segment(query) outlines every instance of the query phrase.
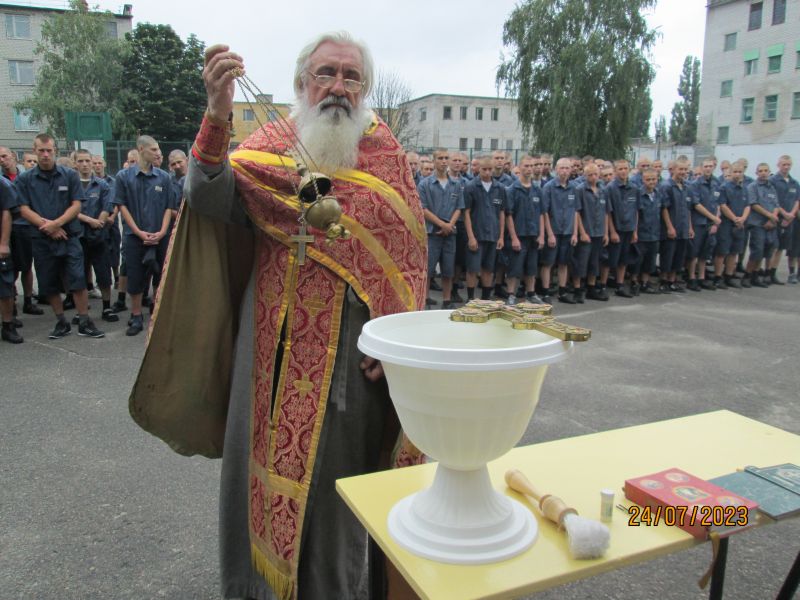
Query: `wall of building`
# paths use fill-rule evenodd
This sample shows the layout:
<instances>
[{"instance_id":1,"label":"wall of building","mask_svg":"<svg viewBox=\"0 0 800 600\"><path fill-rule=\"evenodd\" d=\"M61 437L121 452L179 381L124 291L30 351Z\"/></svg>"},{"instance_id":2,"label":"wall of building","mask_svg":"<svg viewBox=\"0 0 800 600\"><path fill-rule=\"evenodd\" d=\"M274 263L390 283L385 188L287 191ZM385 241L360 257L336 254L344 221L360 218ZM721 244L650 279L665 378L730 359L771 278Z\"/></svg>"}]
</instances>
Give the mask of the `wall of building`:
<instances>
[{"instance_id":1,"label":"wall of building","mask_svg":"<svg viewBox=\"0 0 800 600\"><path fill-rule=\"evenodd\" d=\"M291 106L287 104L273 104L271 95L266 95L263 103L239 101L234 102L233 119L234 134L231 138L231 145L237 145L242 142L260 127L260 123L265 124L279 117L287 118L291 110Z\"/></svg>"}]
</instances>

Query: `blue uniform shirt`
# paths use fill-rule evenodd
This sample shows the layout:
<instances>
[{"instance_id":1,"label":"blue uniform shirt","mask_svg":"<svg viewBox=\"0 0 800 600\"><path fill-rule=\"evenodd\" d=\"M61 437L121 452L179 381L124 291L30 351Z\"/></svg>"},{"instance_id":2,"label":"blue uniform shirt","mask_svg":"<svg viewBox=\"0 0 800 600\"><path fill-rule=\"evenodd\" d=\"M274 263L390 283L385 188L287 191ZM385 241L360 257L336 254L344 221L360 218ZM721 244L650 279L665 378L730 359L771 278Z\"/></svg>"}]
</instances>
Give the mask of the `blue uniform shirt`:
<instances>
[{"instance_id":1,"label":"blue uniform shirt","mask_svg":"<svg viewBox=\"0 0 800 600\"><path fill-rule=\"evenodd\" d=\"M75 200L83 202L84 194L77 172L62 166L56 165L49 171L42 171L38 165L16 177L15 183L20 203L28 206L41 217L48 220L54 220L62 216ZM83 228L77 218L64 225L63 229L71 237L80 236ZM32 236L45 236L36 228L32 228Z\"/></svg>"},{"instance_id":2,"label":"blue uniform shirt","mask_svg":"<svg viewBox=\"0 0 800 600\"><path fill-rule=\"evenodd\" d=\"M514 176L504 172L498 177L493 176L493 180L499 183L504 187L508 187L512 185L516 180Z\"/></svg>"},{"instance_id":3,"label":"blue uniform shirt","mask_svg":"<svg viewBox=\"0 0 800 600\"><path fill-rule=\"evenodd\" d=\"M688 185L684 182L682 189L671 177L657 187L661 200L662 208L667 208L673 226L676 232L676 239L689 239L690 213L692 209L692 197L689 192ZM662 226L661 239L667 239L665 224L662 221Z\"/></svg>"},{"instance_id":4,"label":"blue uniform shirt","mask_svg":"<svg viewBox=\"0 0 800 600\"><path fill-rule=\"evenodd\" d=\"M98 218L101 212L105 211L109 213L113 212L113 206L111 203L111 191L107 183L102 179L92 176L88 184L84 189L84 199L82 202L81 213L94 219ZM84 230L83 234L85 238L92 240L106 237L106 229L93 229L90 225L83 223Z\"/></svg>"},{"instance_id":5,"label":"blue uniform shirt","mask_svg":"<svg viewBox=\"0 0 800 600\"><path fill-rule=\"evenodd\" d=\"M506 204L506 189L496 181L492 180L491 187L487 193L480 178L476 176L466 187L464 191L464 199L465 209L470 211L470 215L473 233L477 241L497 241L499 237L499 220Z\"/></svg>"},{"instance_id":6,"label":"blue uniform shirt","mask_svg":"<svg viewBox=\"0 0 800 600\"><path fill-rule=\"evenodd\" d=\"M540 233L540 222L543 206L541 191L537 186L532 184L527 189L519 180L506 189L507 198L506 213L512 216L517 237L528 236L538 237Z\"/></svg>"},{"instance_id":7,"label":"blue uniform shirt","mask_svg":"<svg viewBox=\"0 0 800 600\"><path fill-rule=\"evenodd\" d=\"M777 192L779 206L788 212L792 210L795 204L800 198L800 186L796 180L789 175L788 180L785 180L781 175L777 173L770 177L770 181Z\"/></svg>"},{"instance_id":8,"label":"blue uniform shirt","mask_svg":"<svg viewBox=\"0 0 800 600\"><path fill-rule=\"evenodd\" d=\"M716 214L719 204L719 188L718 181L713 177L707 179L703 177L699 177L693 181L690 187L690 191L694 198L691 216L693 224L704 225L708 224L708 219L694 208L695 204L700 204L706 208L711 214Z\"/></svg>"},{"instance_id":9,"label":"blue uniform shirt","mask_svg":"<svg viewBox=\"0 0 800 600\"><path fill-rule=\"evenodd\" d=\"M563 187L557 179L553 179L545 185L543 189L544 211L548 213L550 217L552 232L556 235L572 235L574 231L575 215L579 208L577 189L573 182L569 180Z\"/></svg>"},{"instance_id":10,"label":"blue uniform shirt","mask_svg":"<svg viewBox=\"0 0 800 600\"><path fill-rule=\"evenodd\" d=\"M648 242L659 241L660 237L661 223L661 203L657 189L650 193L642 189L639 196L638 205L639 216L637 234L638 240L642 242Z\"/></svg>"},{"instance_id":11,"label":"blue uniform shirt","mask_svg":"<svg viewBox=\"0 0 800 600\"><path fill-rule=\"evenodd\" d=\"M732 181L727 181L720 187L719 205L727 205L736 216L742 216L744 209L748 204L746 190L743 184L736 184Z\"/></svg>"},{"instance_id":12,"label":"blue uniform shirt","mask_svg":"<svg viewBox=\"0 0 800 600\"><path fill-rule=\"evenodd\" d=\"M747 196L749 205L753 205L758 204L771 213L778 207L778 201L777 192L772 184L769 180L763 183L756 181L747 186ZM763 226L769 219L752 209L746 221L747 226Z\"/></svg>"},{"instance_id":13,"label":"blue uniform shirt","mask_svg":"<svg viewBox=\"0 0 800 600\"><path fill-rule=\"evenodd\" d=\"M154 233L161 230L165 210L177 210L177 203L173 186L168 173L154 166L149 173L142 172L138 164L120 171L116 176L115 193L112 204L126 206L136 224L142 231ZM128 235L133 234L123 219L123 234Z\"/></svg>"},{"instance_id":14,"label":"blue uniform shirt","mask_svg":"<svg viewBox=\"0 0 800 600\"><path fill-rule=\"evenodd\" d=\"M16 212L18 212L19 202L16 190L11 182L10 182L5 178L0 178L3 182L0 182L0 210L8 210L12 212L12 220Z\"/></svg>"},{"instance_id":15,"label":"blue uniform shirt","mask_svg":"<svg viewBox=\"0 0 800 600\"><path fill-rule=\"evenodd\" d=\"M610 206L610 211L612 215L614 226L617 232L633 232L636 227L636 220L639 207L639 188L629 182L624 183L615 177L603 190L603 192Z\"/></svg>"},{"instance_id":16,"label":"blue uniform shirt","mask_svg":"<svg viewBox=\"0 0 800 600\"><path fill-rule=\"evenodd\" d=\"M418 186L418 191L423 209L427 209L444 222L449 222L455 210L464 210L464 202L463 185L460 180L447 177L447 184L443 187L435 174L421 180ZM426 220L426 229L429 234L435 233L436 228L433 222Z\"/></svg>"},{"instance_id":17,"label":"blue uniform shirt","mask_svg":"<svg viewBox=\"0 0 800 600\"><path fill-rule=\"evenodd\" d=\"M609 206L607 200L602 192L598 182L596 194L586 183L577 188L581 210L582 224L587 234L591 237L603 237L605 230L605 220L609 212Z\"/></svg>"}]
</instances>

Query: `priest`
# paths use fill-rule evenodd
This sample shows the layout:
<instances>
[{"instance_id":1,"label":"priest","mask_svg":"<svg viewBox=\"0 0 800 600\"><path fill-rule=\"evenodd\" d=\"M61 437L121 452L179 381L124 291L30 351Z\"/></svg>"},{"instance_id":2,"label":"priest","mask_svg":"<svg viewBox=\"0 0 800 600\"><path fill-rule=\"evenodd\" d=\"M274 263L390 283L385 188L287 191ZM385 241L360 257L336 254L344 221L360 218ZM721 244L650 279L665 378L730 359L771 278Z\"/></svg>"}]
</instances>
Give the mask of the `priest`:
<instances>
[{"instance_id":1,"label":"priest","mask_svg":"<svg viewBox=\"0 0 800 600\"><path fill-rule=\"evenodd\" d=\"M411 169L399 143L365 103L375 74L369 50L344 31L320 36L304 48L297 59L294 82L297 99L290 120L266 123L232 153L228 153L235 78L244 72L243 58L220 45L207 49L204 76L209 105L194 144L184 191L187 202L179 215L154 312L146 354L129 402L132 416L144 428L165 440L178 453L223 457L220 508L221 566L225 598L356 598L364 587L366 534L335 492L335 479L421 461L420 454L400 433L379 362L359 354L356 344L362 325L373 317L422 308L426 289L426 232ZM341 223L352 236L326 243L326 232L312 227L301 231L302 204L297 194L299 161L331 178L331 191L343 209Z\"/></svg>"}]
</instances>

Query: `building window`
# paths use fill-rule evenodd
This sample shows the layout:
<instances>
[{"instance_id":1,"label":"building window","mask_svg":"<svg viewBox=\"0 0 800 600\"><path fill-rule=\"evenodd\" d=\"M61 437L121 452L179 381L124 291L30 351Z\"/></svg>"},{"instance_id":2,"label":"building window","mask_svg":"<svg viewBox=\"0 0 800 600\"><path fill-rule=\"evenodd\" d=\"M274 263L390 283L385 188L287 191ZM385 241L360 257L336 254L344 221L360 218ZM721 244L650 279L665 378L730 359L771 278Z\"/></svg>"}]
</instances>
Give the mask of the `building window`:
<instances>
[{"instance_id":1,"label":"building window","mask_svg":"<svg viewBox=\"0 0 800 600\"><path fill-rule=\"evenodd\" d=\"M114 39L118 39L118 29L116 21L107 21L105 25L106 25L106 33L109 38Z\"/></svg>"},{"instance_id":2,"label":"building window","mask_svg":"<svg viewBox=\"0 0 800 600\"><path fill-rule=\"evenodd\" d=\"M460 106L460 120L467 120L468 116L468 107L464 106Z\"/></svg>"},{"instance_id":3,"label":"building window","mask_svg":"<svg viewBox=\"0 0 800 600\"><path fill-rule=\"evenodd\" d=\"M729 144L729 129L728 125L723 127L718 127L717 144Z\"/></svg>"},{"instance_id":4,"label":"building window","mask_svg":"<svg viewBox=\"0 0 800 600\"><path fill-rule=\"evenodd\" d=\"M792 117L794 119L800 119L800 92L796 92L793 94L793 98Z\"/></svg>"},{"instance_id":5,"label":"building window","mask_svg":"<svg viewBox=\"0 0 800 600\"><path fill-rule=\"evenodd\" d=\"M444 106L443 109L443 120L451 120L452 118L452 107L450 106Z\"/></svg>"},{"instance_id":6,"label":"building window","mask_svg":"<svg viewBox=\"0 0 800 600\"><path fill-rule=\"evenodd\" d=\"M255 115L254 110L249 108L245 108L244 110L243 108L243 115L242 117L243 121L255 121Z\"/></svg>"},{"instance_id":7,"label":"building window","mask_svg":"<svg viewBox=\"0 0 800 600\"><path fill-rule=\"evenodd\" d=\"M491 111L491 120L494 121L498 121L499 119L499 108L492 108Z\"/></svg>"},{"instance_id":8,"label":"building window","mask_svg":"<svg viewBox=\"0 0 800 600\"><path fill-rule=\"evenodd\" d=\"M31 39L30 16L26 15L16 15L6 14L6 30L8 38L21 39Z\"/></svg>"},{"instance_id":9,"label":"building window","mask_svg":"<svg viewBox=\"0 0 800 600\"><path fill-rule=\"evenodd\" d=\"M772 25L777 25L785 23L786 7L786 0L774 0L773 7L772 21Z\"/></svg>"},{"instance_id":10,"label":"building window","mask_svg":"<svg viewBox=\"0 0 800 600\"><path fill-rule=\"evenodd\" d=\"M778 95L770 95L765 97L764 114L763 121L773 121L777 119L778 105Z\"/></svg>"},{"instance_id":11,"label":"building window","mask_svg":"<svg viewBox=\"0 0 800 600\"><path fill-rule=\"evenodd\" d=\"M269 110L267 114L267 118L270 122L278 120L280 115L279 115L278 111L274 110Z\"/></svg>"},{"instance_id":12,"label":"building window","mask_svg":"<svg viewBox=\"0 0 800 600\"><path fill-rule=\"evenodd\" d=\"M475 138L474 141L474 149L478 151L482 150L482 138Z\"/></svg>"},{"instance_id":13,"label":"building window","mask_svg":"<svg viewBox=\"0 0 800 600\"><path fill-rule=\"evenodd\" d=\"M483 108L481 107L476 107L475 110L475 116L476 120L483 120Z\"/></svg>"},{"instance_id":14,"label":"building window","mask_svg":"<svg viewBox=\"0 0 800 600\"><path fill-rule=\"evenodd\" d=\"M11 84L20 85L34 85L34 65L33 61L23 61L9 60L9 76Z\"/></svg>"},{"instance_id":15,"label":"building window","mask_svg":"<svg viewBox=\"0 0 800 600\"><path fill-rule=\"evenodd\" d=\"M724 51L731 51L736 49L737 38L737 34L736 32L727 34L724 37Z\"/></svg>"},{"instance_id":16,"label":"building window","mask_svg":"<svg viewBox=\"0 0 800 600\"><path fill-rule=\"evenodd\" d=\"M425 108L421 108L420 111L419 121L421 122L426 120L427 116L427 112Z\"/></svg>"},{"instance_id":17,"label":"building window","mask_svg":"<svg viewBox=\"0 0 800 600\"><path fill-rule=\"evenodd\" d=\"M511 151L513 148L513 140L507 140L506 143L506 149L507 151Z\"/></svg>"},{"instance_id":18,"label":"building window","mask_svg":"<svg viewBox=\"0 0 800 600\"><path fill-rule=\"evenodd\" d=\"M499 140L495 138L491 138L490 141L490 150L494 151L498 149L499 145Z\"/></svg>"},{"instance_id":19,"label":"building window","mask_svg":"<svg viewBox=\"0 0 800 600\"><path fill-rule=\"evenodd\" d=\"M753 30L761 28L762 19L763 7L763 2L755 2L750 5L749 20L748 26L748 30Z\"/></svg>"},{"instance_id":20,"label":"building window","mask_svg":"<svg viewBox=\"0 0 800 600\"><path fill-rule=\"evenodd\" d=\"M468 138L460 138L459 141L459 150L464 151L468 149Z\"/></svg>"},{"instance_id":21,"label":"building window","mask_svg":"<svg viewBox=\"0 0 800 600\"><path fill-rule=\"evenodd\" d=\"M24 132L25 131L38 131L39 128L37 124L32 118L29 110L20 110L16 109L13 109L14 127L16 131Z\"/></svg>"},{"instance_id":22,"label":"building window","mask_svg":"<svg viewBox=\"0 0 800 600\"><path fill-rule=\"evenodd\" d=\"M756 74L758 70L757 65L758 59L753 59L749 60L745 60L745 76L752 75Z\"/></svg>"},{"instance_id":23,"label":"building window","mask_svg":"<svg viewBox=\"0 0 800 600\"><path fill-rule=\"evenodd\" d=\"M779 73L781 69L782 56L778 55L779 56L774 56L768 57L768 73Z\"/></svg>"},{"instance_id":24,"label":"building window","mask_svg":"<svg viewBox=\"0 0 800 600\"><path fill-rule=\"evenodd\" d=\"M731 80L726 80L721 82L720 97L731 97L732 93L733 81Z\"/></svg>"},{"instance_id":25,"label":"building window","mask_svg":"<svg viewBox=\"0 0 800 600\"><path fill-rule=\"evenodd\" d=\"M753 120L753 114L755 98L746 98L742 100L742 104L741 123L751 123Z\"/></svg>"}]
</instances>

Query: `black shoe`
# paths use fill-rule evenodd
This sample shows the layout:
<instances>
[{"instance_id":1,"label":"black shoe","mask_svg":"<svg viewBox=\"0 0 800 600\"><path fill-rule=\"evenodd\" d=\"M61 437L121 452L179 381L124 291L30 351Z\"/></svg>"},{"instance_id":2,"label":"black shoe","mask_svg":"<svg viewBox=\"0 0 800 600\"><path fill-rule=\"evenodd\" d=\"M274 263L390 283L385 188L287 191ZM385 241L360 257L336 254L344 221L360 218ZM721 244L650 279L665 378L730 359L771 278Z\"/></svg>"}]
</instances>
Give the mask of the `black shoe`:
<instances>
[{"instance_id":1,"label":"black shoe","mask_svg":"<svg viewBox=\"0 0 800 600\"><path fill-rule=\"evenodd\" d=\"M558 298L559 302L570 304L576 304L576 300L573 294L569 292L559 294Z\"/></svg>"},{"instance_id":2,"label":"black shoe","mask_svg":"<svg viewBox=\"0 0 800 600\"><path fill-rule=\"evenodd\" d=\"M71 310L76 308L76 306L72 297L68 297L63 301L62 305L64 310Z\"/></svg>"},{"instance_id":3,"label":"black shoe","mask_svg":"<svg viewBox=\"0 0 800 600\"><path fill-rule=\"evenodd\" d=\"M71 328L70 324L65 321L58 321L53 331L49 334L49 339L60 339L71 333Z\"/></svg>"},{"instance_id":4,"label":"black shoe","mask_svg":"<svg viewBox=\"0 0 800 600\"><path fill-rule=\"evenodd\" d=\"M80 321L78 314L72 317L71 324L74 325L79 325Z\"/></svg>"},{"instance_id":5,"label":"black shoe","mask_svg":"<svg viewBox=\"0 0 800 600\"><path fill-rule=\"evenodd\" d=\"M686 293L686 289L676 283L671 283L669 287L670 291L670 292L681 293Z\"/></svg>"},{"instance_id":6,"label":"black shoe","mask_svg":"<svg viewBox=\"0 0 800 600\"><path fill-rule=\"evenodd\" d=\"M741 287L744 288L751 288L752 284L751 279L746 276L742 278L741 283Z\"/></svg>"},{"instance_id":7,"label":"black shoe","mask_svg":"<svg viewBox=\"0 0 800 600\"><path fill-rule=\"evenodd\" d=\"M123 312L127 310L128 310L128 308L124 300L120 301L121 300L118 300L112 305L111 310L115 313Z\"/></svg>"},{"instance_id":8,"label":"black shoe","mask_svg":"<svg viewBox=\"0 0 800 600\"><path fill-rule=\"evenodd\" d=\"M24 314L35 315L43 315L44 313L43 309L31 303L27 304L24 304L22 311Z\"/></svg>"},{"instance_id":9,"label":"black shoe","mask_svg":"<svg viewBox=\"0 0 800 600\"><path fill-rule=\"evenodd\" d=\"M102 331L97 329L91 319L87 319L86 324L79 325L78 332L79 336L95 338L101 338L105 336L105 333Z\"/></svg>"},{"instance_id":10,"label":"black shoe","mask_svg":"<svg viewBox=\"0 0 800 600\"><path fill-rule=\"evenodd\" d=\"M659 287L659 293L664 294L669 294L672 292L671 285L668 283L661 283Z\"/></svg>"},{"instance_id":11,"label":"black shoe","mask_svg":"<svg viewBox=\"0 0 800 600\"><path fill-rule=\"evenodd\" d=\"M544 304L543 300L539 296L534 293L530 293L525 295L525 301L529 303L536 304Z\"/></svg>"},{"instance_id":12,"label":"black shoe","mask_svg":"<svg viewBox=\"0 0 800 600\"><path fill-rule=\"evenodd\" d=\"M720 277L719 278L715 278L713 284L714 282L715 289L723 290L727 290L728 289L728 285L724 279Z\"/></svg>"},{"instance_id":13,"label":"black shoe","mask_svg":"<svg viewBox=\"0 0 800 600\"><path fill-rule=\"evenodd\" d=\"M548 304L552 305L553 301L553 297L547 294L544 294L541 298L542 304Z\"/></svg>"},{"instance_id":14,"label":"black shoe","mask_svg":"<svg viewBox=\"0 0 800 600\"><path fill-rule=\"evenodd\" d=\"M627 290L623 287L618 287L615 291L615 295L620 297L627 298L633 298L633 294L632 294Z\"/></svg>"},{"instance_id":15,"label":"black shoe","mask_svg":"<svg viewBox=\"0 0 800 600\"><path fill-rule=\"evenodd\" d=\"M575 289L574 296L576 303L580 304L584 304L585 302L586 291L585 288L580 288L576 290Z\"/></svg>"},{"instance_id":16,"label":"black shoe","mask_svg":"<svg viewBox=\"0 0 800 600\"><path fill-rule=\"evenodd\" d=\"M717 288L716 287L713 282L707 279L699 280L699 284L701 288L706 290L713 291Z\"/></svg>"},{"instance_id":17,"label":"black shoe","mask_svg":"<svg viewBox=\"0 0 800 600\"><path fill-rule=\"evenodd\" d=\"M641 287L641 293L652 295L656 295L660 293L657 287L648 282Z\"/></svg>"},{"instance_id":18,"label":"black shoe","mask_svg":"<svg viewBox=\"0 0 800 600\"><path fill-rule=\"evenodd\" d=\"M438 305L437 301L434 300L430 298L426 298L425 303L425 305L426 307L431 306L436 306Z\"/></svg>"},{"instance_id":19,"label":"black shoe","mask_svg":"<svg viewBox=\"0 0 800 600\"><path fill-rule=\"evenodd\" d=\"M505 300L509 298L509 294L502 285L494 285L494 296L499 299Z\"/></svg>"},{"instance_id":20,"label":"black shoe","mask_svg":"<svg viewBox=\"0 0 800 600\"><path fill-rule=\"evenodd\" d=\"M687 290L695 292L699 292L702 290L701 289L697 281L698 280L690 280L687 286L686 287Z\"/></svg>"},{"instance_id":21,"label":"black shoe","mask_svg":"<svg viewBox=\"0 0 800 600\"><path fill-rule=\"evenodd\" d=\"M729 288L740 289L742 286L740 282L736 279L732 277L725 277L724 281L725 285Z\"/></svg>"},{"instance_id":22,"label":"black shoe","mask_svg":"<svg viewBox=\"0 0 800 600\"><path fill-rule=\"evenodd\" d=\"M784 281L779 280L775 274L770 275L770 280L771 284L778 285L785 285Z\"/></svg>"},{"instance_id":23,"label":"black shoe","mask_svg":"<svg viewBox=\"0 0 800 600\"><path fill-rule=\"evenodd\" d=\"M631 283L630 287L630 291L633 296L635 297L640 295L640 291L641 287L638 283Z\"/></svg>"},{"instance_id":24,"label":"black shoe","mask_svg":"<svg viewBox=\"0 0 800 600\"><path fill-rule=\"evenodd\" d=\"M119 316L113 312L112 308L103 309L101 319L107 322L119 322Z\"/></svg>"},{"instance_id":25,"label":"black shoe","mask_svg":"<svg viewBox=\"0 0 800 600\"><path fill-rule=\"evenodd\" d=\"M602 300L599 288L594 287L589 287L586 293L586 299L595 300Z\"/></svg>"},{"instance_id":26,"label":"black shoe","mask_svg":"<svg viewBox=\"0 0 800 600\"><path fill-rule=\"evenodd\" d=\"M442 309L445 310L451 310L456 308L454 302L450 301L443 301L442 305Z\"/></svg>"},{"instance_id":27,"label":"black shoe","mask_svg":"<svg viewBox=\"0 0 800 600\"><path fill-rule=\"evenodd\" d=\"M442 291L442 287L441 286L435 279L431 279L430 282L430 289L434 291Z\"/></svg>"},{"instance_id":28,"label":"black shoe","mask_svg":"<svg viewBox=\"0 0 800 600\"><path fill-rule=\"evenodd\" d=\"M454 288L451 294L451 301L455 303L458 303L463 304L465 301L455 289Z\"/></svg>"},{"instance_id":29,"label":"black shoe","mask_svg":"<svg viewBox=\"0 0 800 600\"><path fill-rule=\"evenodd\" d=\"M22 336L16 331L16 327L11 323L9 324L3 323L2 327L1 338L4 341L14 344L18 344L23 343L24 340Z\"/></svg>"},{"instance_id":30,"label":"black shoe","mask_svg":"<svg viewBox=\"0 0 800 600\"><path fill-rule=\"evenodd\" d=\"M769 286L765 280L760 277L754 275L751 279L751 283L753 287L766 288L770 287Z\"/></svg>"},{"instance_id":31,"label":"black shoe","mask_svg":"<svg viewBox=\"0 0 800 600\"><path fill-rule=\"evenodd\" d=\"M129 326L126 332L126 336L134 336L139 334L143 329L143 321L141 315L134 315L129 322Z\"/></svg>"}]
</instances>

